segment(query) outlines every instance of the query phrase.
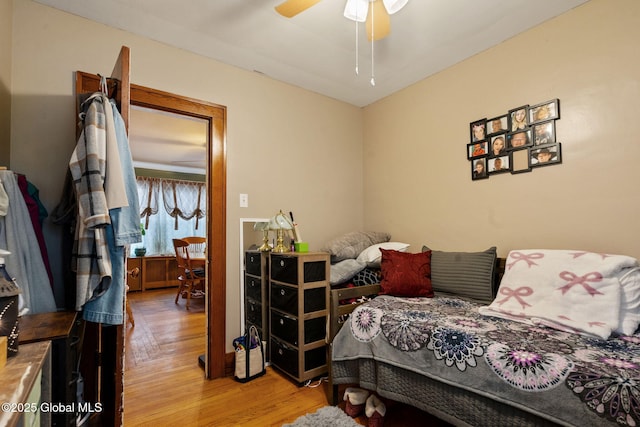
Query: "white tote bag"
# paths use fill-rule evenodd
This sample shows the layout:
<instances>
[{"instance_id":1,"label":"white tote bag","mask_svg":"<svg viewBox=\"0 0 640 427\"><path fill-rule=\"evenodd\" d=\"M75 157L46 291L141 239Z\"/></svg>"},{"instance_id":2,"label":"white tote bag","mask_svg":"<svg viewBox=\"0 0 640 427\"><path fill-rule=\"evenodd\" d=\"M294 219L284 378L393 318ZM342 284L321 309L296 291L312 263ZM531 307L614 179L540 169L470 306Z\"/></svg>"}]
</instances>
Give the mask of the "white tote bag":
<instances>
[{"instance_id":1,"label":"white tote bag","mask_svg":"<svg viewBox=\"0 0 640 427\"><path fill-rule=\"evenodd\" d=\"M265 367L263 343L255 326L251 326L245 335L234 340L234 346L236 347L235 356L235 379L240 382L247 382L266 373Z\"/></svg>"}]
</instances>

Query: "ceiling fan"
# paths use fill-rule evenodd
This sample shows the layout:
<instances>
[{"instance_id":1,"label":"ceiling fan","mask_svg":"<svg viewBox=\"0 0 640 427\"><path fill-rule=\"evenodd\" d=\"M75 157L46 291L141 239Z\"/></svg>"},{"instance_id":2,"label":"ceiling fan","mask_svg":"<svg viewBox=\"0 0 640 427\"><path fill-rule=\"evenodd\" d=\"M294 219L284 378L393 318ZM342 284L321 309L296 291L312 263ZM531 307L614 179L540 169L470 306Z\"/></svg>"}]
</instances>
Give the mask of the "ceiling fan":
<instances>
[{"instance_id":1,"label":"ceiling fan","mask_svg":"<svg viewBox=\"0 0 640 427\"><path fill-rule=\"evenodd\" d=\"M347 0L344 12L344 16L349 19L358 22L366 22L366 27L367 35L369 40L379 40L384 38L390 34L390 15L395 13L405 6L408 0ZM290 18L308 9L321 0L285 0L284 2L275 7L276 11L284 17Z\"/></svg>"}]
</instances>

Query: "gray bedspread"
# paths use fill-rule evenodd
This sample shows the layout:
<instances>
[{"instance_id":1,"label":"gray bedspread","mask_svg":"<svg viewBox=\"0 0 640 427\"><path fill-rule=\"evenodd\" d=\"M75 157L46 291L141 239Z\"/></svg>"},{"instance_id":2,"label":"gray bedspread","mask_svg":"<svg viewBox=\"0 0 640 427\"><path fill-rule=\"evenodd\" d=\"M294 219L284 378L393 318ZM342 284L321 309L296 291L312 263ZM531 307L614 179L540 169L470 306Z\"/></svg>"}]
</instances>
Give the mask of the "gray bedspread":
<instances>
[{"instance_id":1,"label":"gray bedspread","mask_svg":"<svg viewBox=\"0 0 640 427\"><path fill-rule=\"evenodd\" d=\"M445 297L429 298L403 298L381 296L356 308L334 339L332 347L333 380L336 384L355 382L367 388L381 391L382 395L413 404L426 410L432 410L431 402L415 401L424 388L438 387L452 394L451 403L456 395L465 401L475 400L475 408L463 403L449 407L436 414L455 424L476 424L478 418L468 413L489 411L495 425L502 425L500 417L512 416L511 412L529 414L535 419L569 426L640 425L640 336L621 336L606 340L480 315L477 310L478 305L463 300ZM403 379L396 392L392 385L393 375ZM401 390L415 386L415 391L406 393ZM484 413L482 424L489 421ZM398 367L392 376L388 371Z\"/></svg>"}]
</instances>

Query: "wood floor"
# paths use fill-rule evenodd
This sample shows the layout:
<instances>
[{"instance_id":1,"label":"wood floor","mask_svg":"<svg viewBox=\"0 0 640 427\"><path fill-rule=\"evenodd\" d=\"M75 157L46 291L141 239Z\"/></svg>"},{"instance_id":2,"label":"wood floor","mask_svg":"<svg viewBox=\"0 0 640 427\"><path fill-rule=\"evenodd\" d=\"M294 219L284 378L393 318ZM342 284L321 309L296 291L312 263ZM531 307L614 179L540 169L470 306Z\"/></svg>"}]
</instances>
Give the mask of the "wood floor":
<instances>
[{"instance_id":1,"label":"wood floor","mask_svg":"<svg viewBox=\"0 0 640 427\"><path fill-rule=\"evenodd\" d=\"M307 387L300 387L275 369L267 368L267 375L244 384L238 383L232 377L213 380L204 380L204 373L198 364L198 356L205 352L205 316L203 299L192 299L190 311L185 311L185 300L180 299L178 305L174 304L175 289L129 293L129 299L136 326L126 325L125 359L124 426L237 426L241 425L264 426L280 426L328 404L326 396L326 382L316 382ZM412 407L388 401L385 427L442 426L447 425ZM362 425L367 425L367 418L363 415L355 420Z\"/></svg>"}]
</instances>

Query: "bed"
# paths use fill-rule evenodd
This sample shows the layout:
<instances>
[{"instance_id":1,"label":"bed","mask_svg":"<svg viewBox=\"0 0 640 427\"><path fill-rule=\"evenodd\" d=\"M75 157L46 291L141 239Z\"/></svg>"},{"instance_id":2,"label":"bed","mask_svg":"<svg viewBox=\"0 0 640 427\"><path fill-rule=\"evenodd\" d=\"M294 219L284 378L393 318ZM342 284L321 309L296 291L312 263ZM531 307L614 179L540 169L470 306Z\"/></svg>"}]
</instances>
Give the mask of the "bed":
<instances>
[{"instance_id":1,"label":"bed","mask_svg":"<svg viewBox=\"0 0 640 427\"><path fill-rule=\"evenodd\" d=\"M495 249L478 253L454 253L430 250L425 247L422 254L429 253L433 294L426 296L379 294L385 290L385 263L383 250L383 281L378 284L331 290L331 300L329 401L336 405L341 398L337 393L339 384L359 385L389 399L413 405L454 425L491 426L560 425L575 426L640 425L640 334L636 333L640 319L640 269L635 258L578 251L538 250L511 251L505 260L495 259ZM386 271L397 270L399 265L391 263Z\"/></svg>"}]
</instances>

